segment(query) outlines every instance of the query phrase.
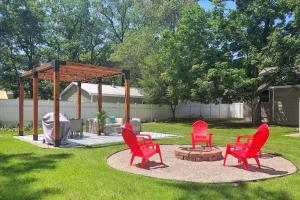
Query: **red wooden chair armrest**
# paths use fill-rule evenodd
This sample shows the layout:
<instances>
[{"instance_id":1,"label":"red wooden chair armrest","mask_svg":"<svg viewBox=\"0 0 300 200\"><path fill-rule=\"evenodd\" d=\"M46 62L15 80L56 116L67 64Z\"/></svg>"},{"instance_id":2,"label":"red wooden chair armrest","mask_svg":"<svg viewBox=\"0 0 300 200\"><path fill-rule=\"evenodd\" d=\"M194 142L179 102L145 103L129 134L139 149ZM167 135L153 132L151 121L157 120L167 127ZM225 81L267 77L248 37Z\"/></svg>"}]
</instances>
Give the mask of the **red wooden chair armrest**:
<instances>
[{"instance_id":1,"label":"red wooden chair armrest","mask_svg":"<svg viewBox=\"0 0 300 200\"><path fill-rule=\"evenodd\" d=\"M237 136L236 141L238 144L241 140L242 139L250 139L254 136L249 135L247 136Z\"/></svg>"},{"instance_id":2,"label":"red wooden chair armrest","mask_svg":"<svg viewBox=\"0 0 300 200\"><path fill-rule=\"evenodd\" d=\"M146 148L156 146L154 147L159 146L159 143L152 143L150 144L143 144L142 143L141 148Z\"/></svg>"},{"instance_id":3,"label":"red wooden chair armrest","mask_svg":"<svg viewBox=\"0 0 300 200\"><path fill-rule=\"evenodd\" d=\"M140 134L135 136L137 136L137 138L138 142L143 143L147 142L148 143L152 143L152 140L150 135L144 134Z\"/></svg>"},{"instance_id":4,"label":"red wooden chair armrest","mask_svg":"<svg viewBox=\"0 0 300 200\"><path fill-rule=\"evenodd\" d=\"M228 143L226 147L229 148L235 148L233 149L240 148L247 148L248 147L247 143L235 143L237 144L230 143L229 145Z\"/></svg>"},{"instance_id":5,"label":"red wooden chair armrest","mask_svg":"<svg viewBox=\"0 0 300 200\"><path fill-rule=\"evenodd\" d=\"M227 144L226 149L229 151L240 150L244 150L248 148L248 146L244 144L241 145L237 144Z\"/></svg>"},{"instance_id":6,"label":"red wooden chair armrest","mask_svg":"<svg viewBox=\"0 0 300 200\"><path fill-rule=\"evenodd\" d=\"M233 148L237 145L235 144L230 143L225 146L228 148Z\"/></svg>"}]
</instances>

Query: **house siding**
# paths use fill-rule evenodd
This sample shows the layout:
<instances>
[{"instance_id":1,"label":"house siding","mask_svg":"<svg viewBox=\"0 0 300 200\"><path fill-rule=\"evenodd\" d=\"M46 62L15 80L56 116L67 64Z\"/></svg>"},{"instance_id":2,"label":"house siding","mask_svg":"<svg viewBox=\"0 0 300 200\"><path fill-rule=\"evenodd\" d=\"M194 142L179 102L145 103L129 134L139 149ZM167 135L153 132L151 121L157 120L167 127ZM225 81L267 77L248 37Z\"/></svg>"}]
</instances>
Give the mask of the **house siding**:
<instances>
[{"instance_id":1,"label":"house siding","mask_svg":"<svg viewBox=\"0 0 300 200\"><path fill-rule=\"evenodd\" d=\"M73 85L61 96L61 100L66 101L77 101L77 86ZM86 91L82 90L81 91L81 102L89 102L91 101L91 97L90 96Z\"/></svg>"},{"instance_id":2,"label":"house siding","mask_svg":"<svg viewBox=\"0 0 300 200\"><path fill-rule=\"evenodd\" d=\"M300 90L300 86L296 87L280 88L274 88L274 105L273 102L273 89L270 89L270 102L262 102L261 107L261 114L263 122L270 122L275 124L297 126L299 123L299 106ZM247 123L252 121L252 111L250 103L244 103L244 119Z\"/></svg>"},{"instance_id":3,"label":"house siding","mask_svg":"<svg viewBox=\"0 0 300 200\"><path fill-rule=\"evenodd\" d=\"M66 101L77 101L77 87L74 85L68 89L61 97L61 100ZM125 102L125 98L123 97L103 96L103 97L103 102L112 103L123 103ZM91 102L91 95L88 95L90 94L83 90L82 89L81 96L81 101L84 102ZM130 100L130 102L134 104L134 103L141 104L143 103L143 98L137 98L131 97ZM97 96L93 96L92 100L93 102L97 102Z\"/></svg>"},{"instance_id":4,"label":"house siding","mask_svg":"<svg viewBox=\"0 0 300 200\"><path fill-rule=\"evenodd\" d=\"M262 102L261 105L261 113L262 121L266 123L268 123L272 121L272 104L267 102ZM243 112L243 117L245 122L252 122L252 111L251 104L249 103L244 103Z\"/></svg>"},{"instance_id":5,"label":"house siding","mask_svg":"<svg viewBox=\"0 0 300 200\"><path fill-rule=\"evenodd\" d=\"M285 125L298 125L299 121L299 108L300 88L298 87L294 87L290 88L275 88L274 95L274 123Z\"/></svg>"}]
</instances>

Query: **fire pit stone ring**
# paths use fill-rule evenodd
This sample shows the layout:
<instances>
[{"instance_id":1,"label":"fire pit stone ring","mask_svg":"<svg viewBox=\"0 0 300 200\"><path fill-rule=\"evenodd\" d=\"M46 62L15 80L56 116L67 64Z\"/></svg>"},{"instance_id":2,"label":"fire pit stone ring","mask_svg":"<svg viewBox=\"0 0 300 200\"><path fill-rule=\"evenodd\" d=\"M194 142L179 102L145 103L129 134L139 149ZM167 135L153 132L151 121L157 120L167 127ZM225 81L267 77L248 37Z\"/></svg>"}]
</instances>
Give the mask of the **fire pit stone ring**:
<instances>
[{"instance_id":1,"label":"fire pit stone ring","mask_svg":"<svg viewBox=\"0 0 300 200\"><path fill-rule=\"evenodd\" d=\"M221 160L223 159L222 152L218 147L206 147L203 146L194 148L190 147L179 147L175 149L175 156L177 159L186 160L197 162L206 161L216 161Z\"/></svg>"}]
</instances>

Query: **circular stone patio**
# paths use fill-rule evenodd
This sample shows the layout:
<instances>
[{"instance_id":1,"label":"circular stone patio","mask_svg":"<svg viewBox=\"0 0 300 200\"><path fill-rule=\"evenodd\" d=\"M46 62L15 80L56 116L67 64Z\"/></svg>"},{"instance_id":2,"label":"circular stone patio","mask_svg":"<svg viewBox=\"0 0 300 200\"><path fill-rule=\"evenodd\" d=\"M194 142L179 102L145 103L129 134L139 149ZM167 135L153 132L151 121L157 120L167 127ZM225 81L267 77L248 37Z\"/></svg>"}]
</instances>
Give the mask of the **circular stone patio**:
<instances>
[{"instance_id":1,"label":"circular stone patio","mask_svg":"<svg viewBox=\"0 0 300 200\"><path fill-rule=\"evenodd\" d=\"M164 164L160 164L158 153L149 159L151 161L146 164L145 169L141 168L141 158L137 157L135 159L132 166L129 165L131 154L128 149L112 154L107 160L108 165L119 170L141 175L165 179L169 179L186 181L211 183L230 182L239 182L273 178L275 177L284 176L297 172L297 167L290 161L278 155L268 154L263 153L262 157L260 158L261 166L262 166L260 170L255 163L254 159L249 159L249 171L244 170L242 165L238 166L236 159L229 155L227 159L227 163L225 167L222 164L224 160L212 161L206 161L196 162L177 159L175 156L175 149L179 147L189 147L189 145L161 145L161 150ZM225 147L220 147L224 157Z\"/></svg>"}]
</instances>

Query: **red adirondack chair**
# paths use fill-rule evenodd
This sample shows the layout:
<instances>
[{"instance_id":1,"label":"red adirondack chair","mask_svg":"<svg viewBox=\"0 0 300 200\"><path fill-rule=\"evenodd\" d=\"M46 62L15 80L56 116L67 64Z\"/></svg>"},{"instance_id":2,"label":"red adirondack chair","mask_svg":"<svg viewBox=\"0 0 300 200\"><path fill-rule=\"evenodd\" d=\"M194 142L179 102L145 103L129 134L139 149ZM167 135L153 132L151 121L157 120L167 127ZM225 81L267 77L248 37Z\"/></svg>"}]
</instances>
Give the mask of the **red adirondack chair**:
<instances>
[{"instance_id":1,"label":"red adirondack chair","mask_svg":"<svg viewBox=\"0 0 300 200\"><path fill-rule=\"evenodd\" d=\"M247 135L245 136L237 136L235 145L238 146L249 146L251 143L253 139L253 136L255 135ZM259 156L263 155L262 154L261 149L258 153Z\"/></svg>"},{"instance_id":2,"label":"red adirondack chair","mask_svg":"<svg viewBox=\"0 0 300 200\"><path fill-rule=\"evenodd\" d=\"M130 122L125 122L124 127L130 130L137 135L138 142L141 144L153 144L152 140L151 135L147 134L136 134L134 129L132 125L133 124L128 123Z\"/></svg>"},{"instance_id":3,"label":"red adirondack chair","mask_svg":"<svg viewBox=\"0 0 300 200\"><path fill-rule=\"evenodd\" d=\"M243 163L245 171L246 170L248 170L248 163L247 159L251 158L255 159L258 166L260 169L260 163L258 157L258 155L262 148L266 142L269 136L269 128L267 124L263 124L258 127L258 128L255 134L246 142L245 143L227 144L227 146L224 160L223 165L225 165L228 154L230 154L236 158L238 159L238 163L244 162ZM238 136L238 138L243 138L240 136Z\"/></svg>"},{"instance_id":4,"label":"red adirondack chair","mask_svg":"<svg viewBox=\"0 0 300 200\"><path fill-rule=\"evenodd\" d=\"M208 129L208 125L205 121L199 120L195 122L194 122L192 126L193 128L193 132L191 134L192 143L192 147L195 148L197 142L205 142L207 147L208 146L211 147L212 145L212 133L208 133L207 131Z\"/></svg>"},{"instance_id":5,"label":"red adirondack chair","mask_svg":"<svg viewBox=\"0 0 300 200\"><path fill-rule=\"evenodd\" d=\"M146 162L148 162L150 157L157 153L158 153L160 157L161 163L163 163L161 154L160 147L158 143L146 144L142 144L138 142L138 136L129 129L125 128L123 128L122 131L122 135L125 142L131 150L132 154L130 161L130 165L132 165L133 161L136 156L142 158L142 166L144 169Z\"/></svg>"}]
</instances>

